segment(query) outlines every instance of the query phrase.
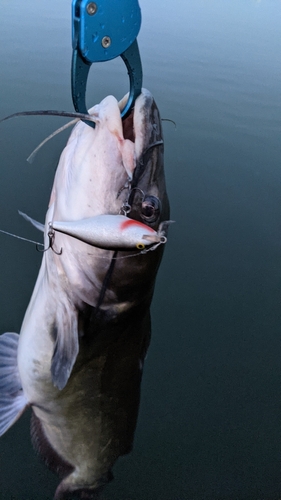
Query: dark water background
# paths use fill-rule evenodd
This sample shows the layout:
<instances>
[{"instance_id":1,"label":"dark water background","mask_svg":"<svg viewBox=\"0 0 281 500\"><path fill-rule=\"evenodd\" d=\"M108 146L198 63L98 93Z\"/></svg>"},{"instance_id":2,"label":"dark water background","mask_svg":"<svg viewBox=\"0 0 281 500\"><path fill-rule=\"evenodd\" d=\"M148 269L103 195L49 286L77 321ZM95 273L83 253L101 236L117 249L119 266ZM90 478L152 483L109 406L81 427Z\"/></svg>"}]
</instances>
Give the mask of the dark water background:
<instances>
[{"instance_id":1,"label":"dark water background","mask_svg":"<svg viewBox=\"0 0 281 500\"><path fill-rule=\"evenodd\" d=\"M144 69L144 84L154 95L163 117L175 120L178 128L165 121L166 173L174 223L159 274L153 306L153 338L145 368L140 412L134 451L130 456L120 459L115 468L115 480L106 491L106 500L279 500L281 496L281 349L280 341L281 279L280 239L281 25L281 0L177 0L170 2L141 0L143 20L139 41ZM27 109L72 109L70 90L70 0L44 2L40 0L0 0L0 116ZM65 122L61 118L17 118L0 126L0 228L37 239L38 233L17 215L18 208L43 222L56 164L68 134L61 134L43 148L31 166L24 160L44 137ZM31 447L29 435L29 416L28 412L0 441L0 500L50 500L58 481L37 459ZM2 235L0 239L0 331L18 331L36 279L41 257L32 245ZM93 66L87 104L92 105L111 92L119 98L127 91L128 83L124 64L120 60Z\"/></svg>"}]
</instances>

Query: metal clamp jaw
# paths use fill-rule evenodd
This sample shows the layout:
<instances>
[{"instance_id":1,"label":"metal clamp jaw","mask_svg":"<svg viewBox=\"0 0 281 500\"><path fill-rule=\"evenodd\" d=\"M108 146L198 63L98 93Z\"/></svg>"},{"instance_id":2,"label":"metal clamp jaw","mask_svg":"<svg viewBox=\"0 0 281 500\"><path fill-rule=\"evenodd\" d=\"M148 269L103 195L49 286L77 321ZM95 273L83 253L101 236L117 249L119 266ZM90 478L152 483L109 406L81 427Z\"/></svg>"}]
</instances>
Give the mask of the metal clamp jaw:
<instances>
[{"instance_id":1,"label":"metal clamp jaw","mask_svg":"<svg viewBox=\"0 0 281 500\"><path fill-rule=\"evenodd\" d=\"M90 68L93 62L107 61L121 56L127 68L130 81L130 91L128 100L120 115L124 119L129 113L136 99L141 92L142 84L142 69L140 56L136 38L140 29L141 21L141 14L138 0L98 0L94 2L87 0L72 0L72 33L73 49L71 86L73 103L76 111L82 113L88 113L85 99L87 80ZM94 128L94 122L85 122Z\"/></svg>"}]
</instances>

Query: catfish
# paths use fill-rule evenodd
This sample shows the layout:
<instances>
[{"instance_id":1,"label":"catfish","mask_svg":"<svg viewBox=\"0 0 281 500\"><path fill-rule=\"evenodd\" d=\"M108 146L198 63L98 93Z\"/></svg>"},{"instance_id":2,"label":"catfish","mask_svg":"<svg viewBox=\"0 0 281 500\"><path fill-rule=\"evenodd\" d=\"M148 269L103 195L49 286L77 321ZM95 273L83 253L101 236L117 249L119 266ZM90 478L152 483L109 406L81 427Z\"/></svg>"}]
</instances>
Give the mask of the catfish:
<instances>
[{"instance_id":1,"label":"catfish","mask_svg":"<svg viewBox=\"0 0 281 500\"><path fill-rule=\"evenodd\" d=\"M53 498L93 498L112 477L112 468L119 456L129 453L132 449L138 413L143 366L151 335L150 307L157 273L163 253L169 215L169 204L165 186L162 127L158 109L150 92L143 89L128 117L122 121L120 114L127 100L126 95L120 103L111 95L88 111L95 122L95 129L81 121L77 122L61 155L55 177L44 225L30 219L44 234L45 249L37 281L19 333L8 332L0 335L0 435L4 434L28 407L32 407L31 434L33 445L47 466L62 478ZM118 242L117 218L122 216L142 228L140 233L149 238L140 246ZM95 225L92 234L94 238L86 240L79 233L81 222L87 220L95 221L103 215L101 228L107 233L108 245L95 244ZM73 235L55 229L65 227L66 222L78 227L78 233ZM108 221L115 227L114 239L112 229Z\"/></svg>"}]
</instances>

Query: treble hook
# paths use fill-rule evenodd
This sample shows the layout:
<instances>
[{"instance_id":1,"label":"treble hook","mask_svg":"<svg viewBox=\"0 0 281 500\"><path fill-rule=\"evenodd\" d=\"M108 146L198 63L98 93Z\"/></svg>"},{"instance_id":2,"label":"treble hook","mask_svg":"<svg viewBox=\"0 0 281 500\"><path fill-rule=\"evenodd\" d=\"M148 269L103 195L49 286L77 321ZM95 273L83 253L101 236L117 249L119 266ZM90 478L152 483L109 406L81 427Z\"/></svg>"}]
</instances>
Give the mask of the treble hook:
<instances>
[{"instance_id":1,"label":"treble hook","mask_svg":"<svg viewBox=\"0 0 281 500\"><path fill-rule=\"evenodd\" d=\"M61 255L62 253L62 247L61 250L59 252L55 250L53 245L54 245L55 232L51 225L51 222L49 222L49 230L47 236L48 234L49 242L49 246L46 248L42 250L40 249L39 248L38 244L36 244L36 250L39 252L43 253L50 249L57 255Z\"/></svg>"},{"instance_id":2,"label":"treble hook","mask_svg":"<svg viewBox=\"0 0 281 500\"><path fill-rule=\"evenodd\" d=\"M129 197L130 195L133 191L139 191L142 195L143 196L142 201L144 200L145 196L145 194L143 190L138 187L134 187L130 190Z\"/></svg>"},{"instance_id":3,"label":"treble hook","mask_svg":"<svg viewBox=\"0 0 281 500\"><path fill-rule=\"evenodd\" d=\"M129 185L129 190L127 198L122 205L120 209L119 213L126 216L130 213L131 209L132 208L130 203L129 202L130 197L132 192L135 191L140 191L143 197L142 200L143 201L145 194L143 190L137 187L131 188L131 185ZM119 191L117 196L118 198L119 194L128 186L124 185Z\"/></svg>"},{"instance_id":4,"label":"treble hook","mask_svg":"<svg viewBox=\"0 0 281 500\"><path fill-rule=\"evenodd\" d=\"M119 189L117 194L116 199L118 199L120 195L124 190L128 189L129 194L131 190L131 179L128 177L124 185Z\"/></svg>"}]
</instances>

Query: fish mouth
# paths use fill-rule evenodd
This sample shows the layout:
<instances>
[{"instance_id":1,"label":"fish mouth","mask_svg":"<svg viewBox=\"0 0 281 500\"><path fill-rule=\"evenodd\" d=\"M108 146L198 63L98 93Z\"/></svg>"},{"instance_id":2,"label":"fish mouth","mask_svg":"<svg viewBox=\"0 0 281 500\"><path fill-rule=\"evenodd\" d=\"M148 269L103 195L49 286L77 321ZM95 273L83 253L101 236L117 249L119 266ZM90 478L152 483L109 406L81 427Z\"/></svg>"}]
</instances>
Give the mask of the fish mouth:
<instances>
[{"instance_id":1,"label":"fish mouth","mask_svg":"<svg viewBox=\"0 0 281 500\"><path fill-rule=\"evenodd\" d=\"M148 90L143 88L141 93L136 100L134 107L126 118L122 120L123 132L124 139L127 139L131 141L135 144L135 149L136 159L139 160L141 156L146 150L154 145L163 145L161 121L158 109L152 95ZM118 105L121 113L124 108L125 108L129 95L128 93L119 101Z\"/></svg>"},{"instance_id":2,"label":"fish mouth","mask_svg":"<svg viewBox=\"0 0 281 500\"><path fill-rule=\"evenodd\" d=\"M124 139L127 139L134 143L135 143L135 139L134 118L134 107L133 107L127 117L122 120L123 134ZM120 114L122 112L126 105L129 97L129 93L128 93L118 102L118 106L120 110Z\"/></svg>"},{"instance_id":3,"label":"fish mouth","mask_svg":"<svg viewBox=\"0 0 281 500\"><path fill-rule=\"evenodd\" d=\"M128 117L123 120L122 125L124 139L131 141L134 145L135 157L135 166L130 183L130 188L125 205L126 210L126 204L130 210L122 212L132 218L142 222L157 230L161 221L169 219L169 204L166 192L164 169L164 148L161 118L157 106L151 93L147 89L142 89L142 93L136 100L135 105ZM122 110L126 104L128 97L128 93L119 103L119 109Z\"/></svg>"}]
</instances>

